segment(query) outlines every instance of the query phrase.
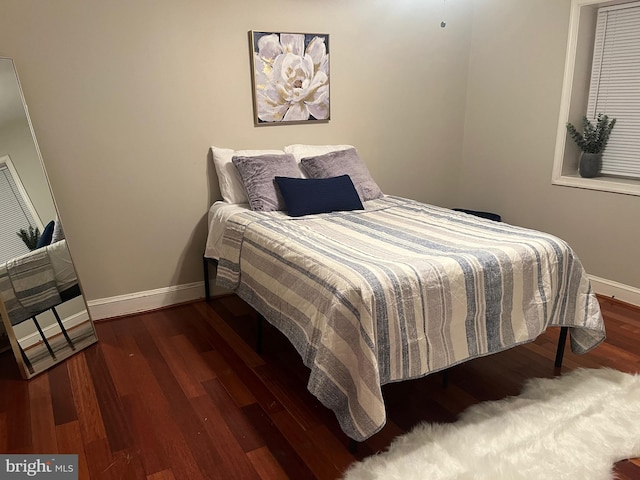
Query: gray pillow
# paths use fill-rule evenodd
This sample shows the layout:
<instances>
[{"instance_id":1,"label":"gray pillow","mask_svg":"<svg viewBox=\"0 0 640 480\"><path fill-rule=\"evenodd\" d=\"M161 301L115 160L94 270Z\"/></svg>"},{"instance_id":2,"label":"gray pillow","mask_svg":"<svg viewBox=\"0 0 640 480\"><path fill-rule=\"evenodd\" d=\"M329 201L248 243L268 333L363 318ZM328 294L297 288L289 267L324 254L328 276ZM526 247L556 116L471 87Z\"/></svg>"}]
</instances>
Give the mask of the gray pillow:
<instances>
[{"instance_id":1,"label":"gray pillow","mask_svg":"<svg viewBox=\"0 0 640 480\"><path fill-rule=\"evenodd\" d=\"M275 176L301 178L301 172L294 157L289 154L267 154L255 156L234 156L231 161L239 173L252 210L257 211L276 211L285 209L285 204L276 186L275 181Z\"/></svg>"},{"instance_id":2,"label":"gray pillow","mask_svg":"<svg viewBox=\"0 0 640 480\"><path fill-rule=\"evenodd\" d=\"M362 201L372 200L383 197L383 193L371 176L369 171L356 152L355 148L348 149L336 151L313 157L306 157L301 160L301 164L307 174L311 178L326 178L335 177L343 175L349 175Z\"/></svg>"}]
</instances>

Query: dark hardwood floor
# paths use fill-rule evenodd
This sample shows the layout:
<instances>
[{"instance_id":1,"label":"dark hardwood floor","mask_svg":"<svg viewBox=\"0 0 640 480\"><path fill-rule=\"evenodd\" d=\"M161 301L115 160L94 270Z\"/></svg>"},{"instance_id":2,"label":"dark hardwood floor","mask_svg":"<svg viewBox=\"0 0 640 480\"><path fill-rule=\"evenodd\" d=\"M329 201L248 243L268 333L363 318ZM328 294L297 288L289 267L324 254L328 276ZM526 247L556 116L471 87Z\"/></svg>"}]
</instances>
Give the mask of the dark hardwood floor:
<instances>
[{"instance_id":1,"label":"dark hardwood floor","mask_svg":"<svg viewBox=\"0 0 640 480\"><path fill-rule=\"evenodd\" d=\"M552 328L533 343L459 365L449 370L449 386L442 388L440 374L384 387L389 421L383 430L360 446L355 457L347 449L347 439L340 430L334 416L305 390L308 372L289 343L274 328L265 328L262 355L255 353L256 316L238 297L232 296L97 323L99 343L29 381L21 380L11 354L0 355L0 453L78 453L80 479L270 479L336 479L354 461L386 447L396 435L403 433L421 421L453 422L461 411L478 402L517 394L527 377L552 377L558 328ZM565 355L564 370L607 366L629 372L640 372L640 308L600 299L608 333L606 342L585 356ZM640 459L634 459L617 463L616 470L619 479L640 479Z\"/></svg>"}]
</instances>

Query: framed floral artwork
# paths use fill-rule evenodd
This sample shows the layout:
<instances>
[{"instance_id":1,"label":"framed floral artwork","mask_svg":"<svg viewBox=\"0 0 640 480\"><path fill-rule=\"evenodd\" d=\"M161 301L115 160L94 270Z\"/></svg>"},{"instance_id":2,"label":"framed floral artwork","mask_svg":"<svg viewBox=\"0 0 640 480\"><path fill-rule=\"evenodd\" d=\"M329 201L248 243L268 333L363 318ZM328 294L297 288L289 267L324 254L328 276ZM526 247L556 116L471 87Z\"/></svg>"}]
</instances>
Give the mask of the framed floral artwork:
<instances>
[{"instance_id":1,"label":"framed floral artwork","mask_svg":"<svg viewBox=\"0 0 640 480\"><path fill-rule=\"evenodd\" d=\"M329 34L283 33L250 31L249 36L251 51L252 83L254 114L254 121L256 126L319 122L328 122L330 118Z\"/></svg>"}]
</instances>

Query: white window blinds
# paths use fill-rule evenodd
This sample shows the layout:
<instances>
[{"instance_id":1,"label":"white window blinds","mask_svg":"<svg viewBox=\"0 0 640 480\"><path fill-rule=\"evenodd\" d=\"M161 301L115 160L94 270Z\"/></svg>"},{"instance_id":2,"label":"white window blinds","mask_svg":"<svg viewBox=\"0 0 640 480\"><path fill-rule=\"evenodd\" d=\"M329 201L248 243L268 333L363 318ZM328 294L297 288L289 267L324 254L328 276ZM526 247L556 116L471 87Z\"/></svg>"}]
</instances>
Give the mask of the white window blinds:
<instances>
[{"instance_id":1,"label":"white window blinds","mask_svg":"<svg viewBox=\"0 0 640 480\"><path fill-rule=\"evenodd\" d=\"M640 178L640 1L616 6L601 8L598 13L587 116L594 120L599 112L617 120L603 154L603 164L602 173L607 175Z\"/></svg>"},{"instance_id":2,"label":"white window blinds","mask_svg":"<svg viewBox=\"0 0 640 480\"><path fill-rule=\"evenodd\" d=\"M7 164L1 157L0 160L0 246L0 265L11 259L29 252L28 248L21 238L17 234L21 228L28 229L29 226L38 227L33 217Z\"/></svg>"}]
</instances>

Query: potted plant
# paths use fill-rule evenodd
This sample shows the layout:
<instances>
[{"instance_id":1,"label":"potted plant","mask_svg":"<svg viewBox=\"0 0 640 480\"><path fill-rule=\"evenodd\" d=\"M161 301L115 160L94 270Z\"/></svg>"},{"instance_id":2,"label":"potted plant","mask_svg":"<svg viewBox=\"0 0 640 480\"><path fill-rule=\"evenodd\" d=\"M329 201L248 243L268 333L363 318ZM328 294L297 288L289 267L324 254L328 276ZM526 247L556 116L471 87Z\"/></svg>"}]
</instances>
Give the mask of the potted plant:
<instances>
[{"instance_id":1,"label":"potted plant","mask_svg":"<svg viewBox=\"0 0 640 480\"><path fill-rule=\"evenodd\" d=\"M566 127L570 136L576 143L582 152L579 163L579 172L582 177L591 178L599 175L602 167L602 155L612 130L616 122L616 118L609 120L609 116L599 113L595 120L595 124L590 121L585 115L582 120L583 131L579 132L571 123L567 122Z\"/></svg>"},{"instance_id":2,"label":"potted plant","mask_svg":"<svg viewBox=\"0 0 640 480\"><path fill-rule=\"evenodd\" d=\"M38 227L29 226L28 229L20 229L17 234L23 241L29 249L31 251L35 250L40 236L40 233Z\"/></svg>"}]
</instances>

